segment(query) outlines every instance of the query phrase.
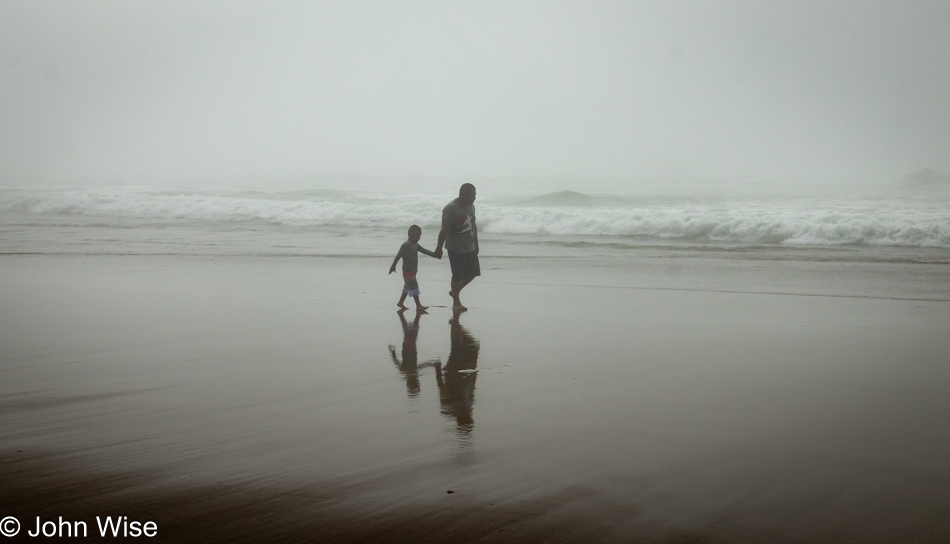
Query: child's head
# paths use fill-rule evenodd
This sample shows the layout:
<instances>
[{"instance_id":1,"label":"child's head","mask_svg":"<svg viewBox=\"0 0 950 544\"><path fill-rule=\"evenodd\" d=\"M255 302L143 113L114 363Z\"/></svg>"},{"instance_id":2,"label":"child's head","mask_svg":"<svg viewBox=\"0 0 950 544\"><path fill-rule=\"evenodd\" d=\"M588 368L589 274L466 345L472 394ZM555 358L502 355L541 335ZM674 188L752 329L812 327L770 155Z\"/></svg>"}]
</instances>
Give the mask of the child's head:
<instances>
[{"instance_id":1,"label":"child's head","mask_svg":"<svg viewBox=\"0 0 950 544\"><path fill-rule=\"evenodd\" d=\"M415 243L419 241L421 237L422 231L421 227L417 225L411 225L408 230L408 238L410 242Z\"/></svg>"}]
</instances>

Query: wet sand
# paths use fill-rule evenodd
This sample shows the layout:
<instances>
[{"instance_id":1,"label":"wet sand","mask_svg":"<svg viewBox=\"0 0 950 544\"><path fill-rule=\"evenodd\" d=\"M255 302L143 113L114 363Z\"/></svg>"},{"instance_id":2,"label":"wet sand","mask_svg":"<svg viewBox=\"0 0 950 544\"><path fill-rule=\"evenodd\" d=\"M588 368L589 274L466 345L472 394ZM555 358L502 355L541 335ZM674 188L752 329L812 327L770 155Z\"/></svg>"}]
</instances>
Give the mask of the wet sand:
<instances>
[{"instance_id":1,"label":"wet sand","mask_svg":"<svg viewBox=\"0 0 950 544\"><path fill-rule=\"evenodd\" d=\"M950 540L950 384L947 277L942 265L767 262L755 263L710 259L604 262L563 259L485 259L484 274L462 296L471 309L455 320L448 307L434 306L426 315L397 314L398 281L385 275L388 258L258 258L161 256L7 255L0 257L0 467L0 516L15 515L27 529L37 516L94 521L96 515L123 515L157 522L161 541L503 542L944 542ZM446 304L444 263L425 263L420 273L423 303Z\"/></svg>"}]
</instances>

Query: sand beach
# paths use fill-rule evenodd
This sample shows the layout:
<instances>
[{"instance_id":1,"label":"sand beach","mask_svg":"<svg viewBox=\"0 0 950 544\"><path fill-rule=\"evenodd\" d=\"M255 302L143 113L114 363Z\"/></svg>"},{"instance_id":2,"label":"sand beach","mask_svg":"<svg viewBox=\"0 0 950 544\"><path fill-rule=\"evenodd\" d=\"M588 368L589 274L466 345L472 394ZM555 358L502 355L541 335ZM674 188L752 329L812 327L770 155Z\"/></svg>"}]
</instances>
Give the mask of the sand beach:
<instances>
[{"instance_id":1,"label":"sand beach","mask_svg":"<svg viewBox=\"0 0 950 544\"><path fill-rule=\"evenodd\" d=\"M942 542L950 538L950 429L949 271L941 264L731 258L728 254L604 257L582 251L575 256L484 255L483 274L466 292L469 311L453 317L446 292L447 262L423 260L419 277L428 314L396 313L397 286L386 275L388 257L45 254L1 255L0 445L3 516L16 516L25 531L48 519L87 520L91 540L97 540L96 515L155 521L161 541L470 542Z\"/></svg>"}]
</instances>

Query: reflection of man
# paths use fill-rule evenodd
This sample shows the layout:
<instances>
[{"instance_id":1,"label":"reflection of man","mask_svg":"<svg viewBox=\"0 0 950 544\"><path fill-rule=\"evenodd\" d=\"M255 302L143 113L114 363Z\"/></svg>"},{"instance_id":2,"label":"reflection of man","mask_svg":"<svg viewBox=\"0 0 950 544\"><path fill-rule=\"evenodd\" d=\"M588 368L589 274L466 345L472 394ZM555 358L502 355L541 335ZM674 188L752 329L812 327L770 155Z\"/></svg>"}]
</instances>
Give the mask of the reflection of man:
<instances>
[{"instance_id":1,"label":"reflection of man","mask_svg":"<svg viewBox=\"0 0 950 544\"><path fill-rule=\"evenodd\" d=\"M480 275L478 256L479 249L474 205L476 190L473 184L465 183L460 188L458 197L443 208L442 225L438 238L437 246L434 252L436 257L441 258L443 245L448 252L452 274L450 295L453 300L453 310L462 311L468 310L461 302L459 296L462 289L476 277Z\"/></svg>"},{"instance_id":2,"label":"reflection of man","mask_svg":"<svg viewBox=\"0 0 950 544\"><path fill-rule=\"evenodd\" d=\"M456 312L451 322L451 347L447 362L443 370L437 367L437 382L439 387L441 410L443 414L456 420L460 432L465 434L469 433L474 422L472 414L476 374L475 372L459 372L476 369L480 344L459 322L459 312Z\"/></svg>"}]
</instances>

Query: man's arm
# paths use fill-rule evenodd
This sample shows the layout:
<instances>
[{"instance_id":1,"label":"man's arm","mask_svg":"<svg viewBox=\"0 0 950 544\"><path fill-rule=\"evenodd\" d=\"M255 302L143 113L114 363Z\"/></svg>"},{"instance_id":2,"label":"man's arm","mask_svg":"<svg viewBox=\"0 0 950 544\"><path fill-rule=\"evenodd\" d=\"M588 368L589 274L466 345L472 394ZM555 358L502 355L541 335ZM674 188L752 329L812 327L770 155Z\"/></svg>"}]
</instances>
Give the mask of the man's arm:
<instances>
[{"instance_id":1,"label":"man's arm","mask_svg":"<svg viewBox=\"0 0 950 544\"><path fill-rule=\"evenodd\" d=\"M441 259L443 252L443 246L450 228L452 224L447 220L443 218L441 229L438 236L438 240L436 248L434 251L435 256Z\"/></svg>"}]
</instances>

